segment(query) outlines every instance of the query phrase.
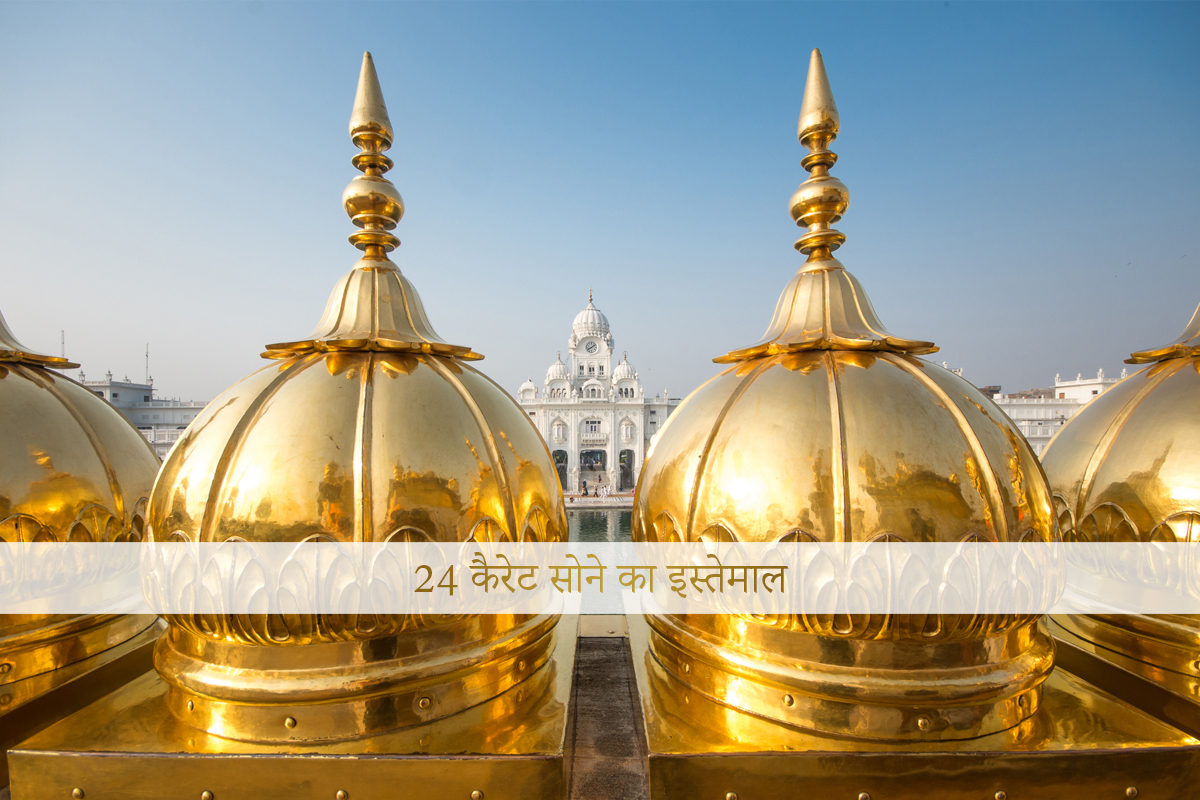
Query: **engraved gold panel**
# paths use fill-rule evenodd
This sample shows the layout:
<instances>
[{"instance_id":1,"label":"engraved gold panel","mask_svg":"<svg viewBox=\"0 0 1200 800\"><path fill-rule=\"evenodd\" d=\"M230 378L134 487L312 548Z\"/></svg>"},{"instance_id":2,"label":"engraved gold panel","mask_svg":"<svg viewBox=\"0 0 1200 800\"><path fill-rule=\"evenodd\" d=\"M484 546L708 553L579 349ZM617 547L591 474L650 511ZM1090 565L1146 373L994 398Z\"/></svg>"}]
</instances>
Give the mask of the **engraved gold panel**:
<instances>
[{"instance_id":1,"label":"engraved gold panel","mask_svg":"<svg viewBox=\"0 0 1200 800\"><path fill-rule=\"evenodd\" d=\"M349 239L364 255L336 285L316 330L306 339L270 345L264 355L271 363L214 399L183 434L161 470L149 505L147 531L155 541L341 542L562 540L568 531L561 492L547 448L521 408L503 390L467 363L482 357L467 347L446 343L434 333L413 285L387 257L400 242L391 232L404 214L404 201L386 177L393 134L370 54L364 56L349 132L360 151L352 162L363 174L351 182L341 199L357 231ZM447 717L487 701L548 668L556 617L543 615L220 614L168 614L169 631L155 650L155 665L167 687L163 707L188 726L229 739L265 743L336 741L371 736ZM282 585L254 561L242 566L228 588Z\"/></svg>"}]
</instances>

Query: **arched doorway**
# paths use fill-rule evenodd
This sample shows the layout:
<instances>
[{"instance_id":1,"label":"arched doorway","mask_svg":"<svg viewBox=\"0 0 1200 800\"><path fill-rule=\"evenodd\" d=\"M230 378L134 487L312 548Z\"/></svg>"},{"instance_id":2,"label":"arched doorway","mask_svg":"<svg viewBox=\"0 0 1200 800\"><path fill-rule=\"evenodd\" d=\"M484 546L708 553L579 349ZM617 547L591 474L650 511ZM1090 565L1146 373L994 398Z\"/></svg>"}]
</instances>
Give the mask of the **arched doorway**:
<instances>
[{"instance_id":1,"label":"arched doorway","mask_svg":"<svg viewBox=\"0 0 1200 800\"><path fill-rule=\"evenodd\" d=\"M636 481L636 475L634 470L635 462L634 450L625 449L620 452L619 457L620 473L619 482L620 480L619 491L633 491Z\"/></svg>"},{"instance_id":2,"label":"arched doorway","mask_svg":"<svg viewBox=\"0 0 1200 800\"><path fill-rule=\"evenodd\" d=\"M567 473L568 455L565 450L554 450L552 455L560 483L560 488L565 492L567 485Z\"/></svg>"},{"instance_id":3,"label":"arched doorway","mask_svg":"<svg viewBox=\"0 0 1200 800\"><path fill-rule=\"evenodd\" d=\"M592 494L594 490L602 486L610 485L607 474L607 452L603 450L582 450L580 454L580 471L581 489L584 481L587 481L588 494Z\"/></svg>"}]
</instances>

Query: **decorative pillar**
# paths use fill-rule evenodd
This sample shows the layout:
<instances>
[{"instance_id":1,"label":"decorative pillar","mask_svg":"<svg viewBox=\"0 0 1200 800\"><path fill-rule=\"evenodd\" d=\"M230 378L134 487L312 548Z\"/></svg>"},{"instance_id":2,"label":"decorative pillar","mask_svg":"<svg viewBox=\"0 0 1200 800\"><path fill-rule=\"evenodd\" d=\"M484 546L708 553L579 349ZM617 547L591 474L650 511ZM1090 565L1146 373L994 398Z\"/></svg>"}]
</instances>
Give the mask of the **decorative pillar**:
<instances>
[{"instance_id":1,"label":"decorative pillar","mask_svg":"<svg viewBox=\"0 0 1200 800\"><path fill-rule=\"evenodd\" d=\"M576 626L544 613L441 616L313 614L169 614L152 672L28 741L10 755L15 798L160 796L203 798L263 797L370 798L412 790L423 796L453 798L562 798ZM149 506L149 529L155 541L223 542L235 537L253 542L331 539L338 542L564 540L569 536L562 494L544 443L522 407L472 365L482 357L467 346L448 343L433 330L414 286L387 257L400 242L392 232L404 212L403 199L386 176L393 134L370 54L364 58L349 133L359 152L351 161L363 174L352 181L342 196L362 257L335 287L324 316L311 336L267 346L264 356L274 362L218 396L194 422L162 468ZM269 593L280 578L246 571L237 590Z\"/></svg>"}]
</instances>

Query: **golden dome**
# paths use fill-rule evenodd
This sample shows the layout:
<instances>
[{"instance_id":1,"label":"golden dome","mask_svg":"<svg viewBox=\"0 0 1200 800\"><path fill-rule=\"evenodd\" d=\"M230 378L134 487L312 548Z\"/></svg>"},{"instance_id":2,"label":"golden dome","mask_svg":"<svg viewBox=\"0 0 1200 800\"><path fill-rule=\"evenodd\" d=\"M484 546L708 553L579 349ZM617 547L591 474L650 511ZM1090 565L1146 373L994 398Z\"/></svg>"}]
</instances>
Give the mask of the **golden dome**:
<instances>
[{"instance_id":1,"label":"golden dome","mask_svg":"<svg viewBox=\"0 0 1200 800\"><path fill-rule=\"evenodd\" d=\"M1200 418L1195 411L1200 401L1200 308L1181 336L1167 346L1133 353L1127 363L1150 364L1096 397L1059 431L1043 454L1042 462L1053 491L1053 498L1064 540L1099 542L1200 542ZM1130 656L1132 667L1152 665L1174 674L1152 673L1156 682L1185 681L1191 685L1186 694L1194 698L1200 687L1197 657L1200 652L1200 616L1115 616L1063 617L1070 631L1107 649Z\"/></svg>"},{"instance_id":2,"label":"golden dome","mask_svg":"<svg viewBox=\"0 0 1200 800\"><path fill-rule=\"evenodd\" d=\"M691 394L665 424L645 461L633 512L634 539L647 541L862 542L885 539L921 542L1052 540L1056 534L1049 493L1036 457L1007 416L960 376L915 356L937 350L931 343L897 338L882 328L861 285L831 254L846 238L830 226L848 207L848 191L827 173L837 157L826 149L838 134L838 117L819 52L813 51L798 136L811 153L801 162L812 174L790 201L792 218L809 229L795 244L809 258L785 289L764 339L714 360L732 365ZM1053 646L1034 618L913 618L904 616L756 618L714 615L651 618L653 651L670 673L723 703L806 728L871 738L968 738L1013 726L1034 712L1053 661Z\"/></svg>"},{"instance_id":3,"label":"golden dome","mask_svg":"<svg viewBox=\"0 0 1200 800\"><path fill-rule=\"evenodd\" d=\"M391 232L404 211L400 195L383 174L393 164L384 154L393 138L372 60L365 55L351 125L351 139L363 150L352 161L363 173L344 192L343 203L358 229L349 239L365 254L336 286L318 328L305 340L269 345L264 356L273 362L217 397L183 434L167 459L152 496L149 524L155 540L293 542L324 539L344 542L562 540L568 531L556 472L544 442L516 401L466 361L482 358L468 348L444 342L431 328L416 291L386 255L400 243ZM171 709L188 723L231 738L291 741L341 738L382 731L441 717L494 696L535 671L549 653L555 616L497 616L445 618L169 616L170 629L156 652L156 667L169 685ZM284 705L295 725L279 725Z\"/></svg>"},{"instance_id":4,"label":"golden dome","mask_svg":"<svg viewBox=\"0 0 1200 800\"><path fill-rule=\"evenodd\" d=\"M148 497L159 461L147 441L118 411L84 386L52 370L78 367L64 358L41 355L19 344L0 315L0 499L0 542L137 541L142 538ZM153 623L153 616L85 616L0 614L0 684L10 684L87 658L127 640Z\"/></svg>"}]
</instances>

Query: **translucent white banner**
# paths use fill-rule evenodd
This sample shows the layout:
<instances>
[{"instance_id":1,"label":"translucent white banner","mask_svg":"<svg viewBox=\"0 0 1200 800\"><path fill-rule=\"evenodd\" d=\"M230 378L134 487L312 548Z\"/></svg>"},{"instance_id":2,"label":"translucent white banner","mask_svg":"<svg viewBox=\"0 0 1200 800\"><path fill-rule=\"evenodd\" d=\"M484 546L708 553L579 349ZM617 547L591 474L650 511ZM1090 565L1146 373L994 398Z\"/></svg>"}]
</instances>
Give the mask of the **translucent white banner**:
<instances>
[{"instance_id":1,"label":"translucent white banner","mask_svg":"<svg viewBox=\"0 0 1200 800\"><path fill-rule=\"evenodd\" d=\"M0 543L0 613L315 614L697 613L763 615L834 614L966 614L1119 613L1200 614L1200 543L998 543L971 541L962 543L760 544L720 543L364 543Z\"/></svg>"}]
</instances>

